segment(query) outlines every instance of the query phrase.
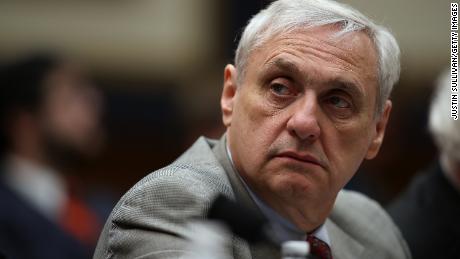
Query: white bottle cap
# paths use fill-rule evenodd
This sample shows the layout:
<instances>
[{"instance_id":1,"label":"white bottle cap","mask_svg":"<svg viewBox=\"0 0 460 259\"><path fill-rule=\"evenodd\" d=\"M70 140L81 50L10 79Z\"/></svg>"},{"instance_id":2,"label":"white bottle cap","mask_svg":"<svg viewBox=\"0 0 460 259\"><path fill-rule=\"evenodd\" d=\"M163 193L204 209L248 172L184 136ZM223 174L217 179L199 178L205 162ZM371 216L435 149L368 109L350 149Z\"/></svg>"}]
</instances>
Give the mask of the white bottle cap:
<instances>
[{"instance_id":1,"label":"white bottle cap","mask_svg":"<svg viewBox=\"0 0 460 259\"><path fill-rule=\"evenodd\" d=\"M308 255L310 251L310 247L308 242L304 241L287 241L282 244L282 257L304 257Z\"/></svg>"}]
</instances>

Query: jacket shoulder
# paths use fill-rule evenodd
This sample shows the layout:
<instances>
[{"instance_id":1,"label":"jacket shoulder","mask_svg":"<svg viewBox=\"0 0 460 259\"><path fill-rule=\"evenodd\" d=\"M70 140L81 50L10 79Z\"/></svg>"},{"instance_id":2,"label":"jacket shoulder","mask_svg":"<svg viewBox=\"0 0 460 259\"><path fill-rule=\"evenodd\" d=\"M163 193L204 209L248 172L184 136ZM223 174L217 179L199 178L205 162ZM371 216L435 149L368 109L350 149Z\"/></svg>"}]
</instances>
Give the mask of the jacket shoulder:
<instances>
[{"instance_id":1,"label":"jacket shoulder","mask_svg":"<svg viewBox=\"0 0 460 259\"><path fill-rule=\"evenodd\" d=\"M376 258L410 258L410 253L406 243L399 230L384 209L375 201L358 192L346 190L341 190L338 195L333 210L329 219L338 226L341 230L363 245L366 251L372 255L380 254L383 257L373 257Z\"/></svg>"},{"instance_id":2,"label":"jacket shoulder","mask_svg":"<svg viewBox=\"0 0 460 259\"><path fill-rule=\"evenodd\" d=\"M210 203L217 193L231 194L231 190L230 185L223 180L216 177L212 177L213 172L207 170L202 168L198 169L192 166L177 164L173 164L169 166L156 171L148 175L129 190L120 200L113 214L113 218L124 218L124 213L126 213L143 216L158 217L167 212L168 219L172 211L180 210L182 219L195 214L200 214Z\"/></svg>"},{"instance_id":3,"label":"jacket shoulder","mask_svg":"<svg viewBox=\"0 0 460 259\"><path fill-rule=\"evenodd\" d=\"M172 164L149 174L132 187L119 201L108 220L100 237L94 258L130 258L150 254L158 254L158 258L165 258L165 253L173 252L177 256L185 247L185 239L192 234L187 224L191 220L204 218L213 200L217 194L223 194L233 198L233 192L225 172L220 165L216 162L211 150L206 148L203 143L196 144Z\"/></svg>"}]
</instances>

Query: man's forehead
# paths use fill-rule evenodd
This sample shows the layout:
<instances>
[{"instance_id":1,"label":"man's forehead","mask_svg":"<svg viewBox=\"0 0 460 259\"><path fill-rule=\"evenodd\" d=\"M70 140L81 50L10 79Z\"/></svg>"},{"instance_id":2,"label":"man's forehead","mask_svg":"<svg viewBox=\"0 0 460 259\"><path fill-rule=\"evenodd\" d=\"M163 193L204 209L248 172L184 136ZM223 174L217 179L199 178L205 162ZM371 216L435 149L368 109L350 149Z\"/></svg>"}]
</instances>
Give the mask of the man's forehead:
<instances>
[{"instance_id":1,"label":"man's forehead","mask_svg":"<svg viewBox=\"0 0 460 259\"><path fill-rule=\"evenodd\" d=\"M331 25L327 25L311 27L299 28L279 33L272 36L260 47L262 49L271 45L277 48L295 45L294 40L297 40L299 45L303 43L314 46L318 50L330 52L346 60L350 58L357 59L367 59L371 60L377 56L375 45L365 30L349 31L342 31L340 26L335 24ZM363 52L362 49L367 49L372 50Z\"/></svg>"},{"instance_id":2,"label":"man's forehead","mask_svg":"<svg viewBox=\"0 0 460 259\"><path fill-rule=\"evenodd\" d=\"M275 65L282 68L287 71L298 72L297 74L301 74L300 68L305 61L314 64L316 59L319 62L327 62L322 65L330 66L338 68L342 71L348 71L361 79L376 82L378 78L377 55L373 43L365 31L353 31L340 35L339 27L330 25L297 29L285 33L279 34L273 37L257 50L252 53L253 57L259 60L256 65L257 70ZM295 58L289 63L290 56Z\"/></svg>"},{"instance_id":3,"label":"man's forehead","mask_svg":"<svg viewBox=\"0 0 460 259\"><path fill-rule=\"evenodd\" d=\"M262 44L250 54L250 60L258 59L260 63L256 66L263 66L276 63L279 55L288 54L293 54L301 58L303 56L313 58L317 57L329 62L339 64L348 70L359 69L357 70L373 68L372 76L377 76L377 54L373 42L365 32L361 31L355 31L339 34L341 33L336 27L327 25L318 27L298 29L275 35ZM285 68L296 69L288 64L284 64Z\"/></svg>"}]
</instances>

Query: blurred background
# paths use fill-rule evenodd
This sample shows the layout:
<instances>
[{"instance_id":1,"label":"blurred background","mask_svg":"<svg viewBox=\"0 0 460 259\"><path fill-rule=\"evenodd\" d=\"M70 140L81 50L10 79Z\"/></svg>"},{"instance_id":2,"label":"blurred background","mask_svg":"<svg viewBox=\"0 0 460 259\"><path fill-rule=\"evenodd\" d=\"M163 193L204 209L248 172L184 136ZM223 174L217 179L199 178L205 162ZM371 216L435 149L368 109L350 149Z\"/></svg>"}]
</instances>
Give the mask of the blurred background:
<instances>
[{"instance_id":1,"label":"blurred background","mask_svg":"<svg viewBox=\"0 0 460 259\"><path fill-rule=\"evenodd\" d=\"M197 0L77 1L46 0L42 1L5 1L0 1L0 63L17 58L37 49L47 49L65 55L82 66L103 94L105 106L103 120L106 132L105 144L99 157L78 173L86 191L105 190L117 199L141 178L153 170L169 164L201 135L218 138L224 131L221 121L219 102L224 64L231 62L238 37L247 20L270 1L256 0L235 0L231 1ZM426 124L429 97L437 75L450 63L450 1L412 0L363 1L348 0L343 2L350 4L380 23L389 27L399 41L402 53L402 69L401 78L393 93L393 109L384 144L378 157L365 163L348 187L360 190L385 204L397 195L417 171L427 166L436 155Z\"/></svg>"}]
</instances>

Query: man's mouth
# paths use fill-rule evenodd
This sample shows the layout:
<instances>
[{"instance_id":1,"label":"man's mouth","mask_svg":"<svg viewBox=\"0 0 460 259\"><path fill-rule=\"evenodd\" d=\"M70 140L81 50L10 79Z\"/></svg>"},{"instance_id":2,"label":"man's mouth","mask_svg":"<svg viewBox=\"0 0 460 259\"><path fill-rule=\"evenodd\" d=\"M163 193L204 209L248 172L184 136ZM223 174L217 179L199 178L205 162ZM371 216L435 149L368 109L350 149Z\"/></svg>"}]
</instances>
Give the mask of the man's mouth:
<instances>
[{"instance_id":1,"label":"man's mouth","mask_svg":"<svg viewBox=\"0 0 460 259\"><path fill-rule=\"evenodd\" d=\"M292 151L287 151L280 153L275 157L291 159L302 163L306 163L316 165L322 167L324 167L322 162L319 159L312 155L307 153L303 153Z\"/></svg>"}]
</instances>

